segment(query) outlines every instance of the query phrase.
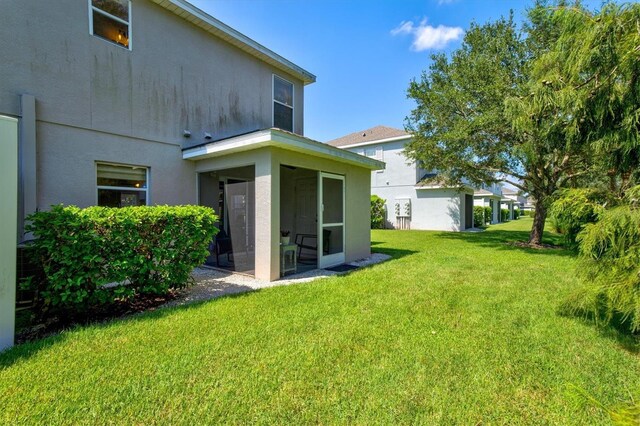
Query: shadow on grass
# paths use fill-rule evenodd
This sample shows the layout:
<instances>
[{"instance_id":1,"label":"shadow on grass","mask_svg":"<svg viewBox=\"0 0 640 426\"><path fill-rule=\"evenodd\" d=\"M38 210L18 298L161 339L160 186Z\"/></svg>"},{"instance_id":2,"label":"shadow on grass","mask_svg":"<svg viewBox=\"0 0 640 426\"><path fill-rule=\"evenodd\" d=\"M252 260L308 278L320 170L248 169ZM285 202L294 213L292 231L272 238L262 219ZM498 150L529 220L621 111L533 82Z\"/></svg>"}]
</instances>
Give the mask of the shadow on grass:
<instances>
[{"instance_id":1,"label":"shadow on grass","mask_svg":"<svg viewBox=\"0 0 640 426\"><path fill-rule=\"evenodd\" d=\"M517 243L527 242L529 238L529 231L508 230L497 228L491 228L484 232L470 233L472 232L448 232L439 234L439 238L462 241L488 248L501 250L526 252L531 254L567 257L575 256L575 254L561 246L562 237L545 231L543 235L543 243L556 246L552 248L533 248L512 244Z\"/></svg>"},{"instance_id":2,"label":"shadow on grass","mask_svg":"<svg viewBox=\"0 0 640 426\"><path fill-rule=\"evenodd\" d=\"M625 318L619 314L614 315L610 320L606 320L606 314L603 309L597 313L589 310L578 308L571 308L571 302L567 301L558 308L557 313L559 316L576 320L581 322L591 327L595 327L601 336L615 342L624 350L636 355L640 354L640 334L633 334L630 330L630 318Z\"/></svg>"},{"instance_id":3,"label":"shadow on grass","mask_svg":"<svg viewBox=\"0 0 640 426\"><path fill-rule=\"evenodd\" d=\"M374 251L376 253L380 253L388 255L393 258L387 261L391 261L405 257L420 252L415 250L400 249L385 247L376 247ZM380 242L372 242L372 245L383 244Z\"/></svg>"},{"instance_id":4,"label":"shadow on grass","mask_svg":"<svg viewBox=\"0 0 640 426\"><path fill-rule=\"evenodd\" d=\"M189 301L181 305L170 305L122 316L108 318L98 321L77 324L54 331L50 334L40 339L19 344L5 351L0 353L0 371L5 369L20 361L27 360L41 351L65 342L69 338L71 333L87 328L105 329L127 323L135 323L159 319L173 314L178 311L197 309L206 303L221 299L246 297L253 293L257 293L261 291L247 286L228 284L223 292L208 299L196 301Z\"/></svg>"}]
</instances>

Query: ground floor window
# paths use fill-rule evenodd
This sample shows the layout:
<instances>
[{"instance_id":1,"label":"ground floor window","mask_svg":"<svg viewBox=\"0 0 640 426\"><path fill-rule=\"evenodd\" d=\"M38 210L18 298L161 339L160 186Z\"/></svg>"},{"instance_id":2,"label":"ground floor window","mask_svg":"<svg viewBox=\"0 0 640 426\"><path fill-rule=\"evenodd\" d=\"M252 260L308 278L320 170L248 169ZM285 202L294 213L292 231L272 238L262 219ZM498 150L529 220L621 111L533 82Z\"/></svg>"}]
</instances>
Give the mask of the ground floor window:
<instances>
[{"instance_id":1,"label":"ground floor window","mask_svg":"<svg viewBox=\"0 0 640 426\"><path fill-rule=\"evenodd\" d=\"M112 207L140 206L147 204L148 196L148 167L105 163L96 163L97 171L97 197L99 206Z\"/></svg>"}]
</instances>

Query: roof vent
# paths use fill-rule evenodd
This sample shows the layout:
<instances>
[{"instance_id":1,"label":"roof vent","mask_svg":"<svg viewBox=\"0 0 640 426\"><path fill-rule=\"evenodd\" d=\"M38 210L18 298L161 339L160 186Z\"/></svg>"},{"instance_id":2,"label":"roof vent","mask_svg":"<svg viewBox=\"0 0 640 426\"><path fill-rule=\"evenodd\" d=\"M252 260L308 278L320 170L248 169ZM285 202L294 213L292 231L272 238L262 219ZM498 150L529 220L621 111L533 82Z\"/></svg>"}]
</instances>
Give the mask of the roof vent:
<instances>
[{"instance_id":1,"label":"roof vent","mask_svg":"<svg viewBox=\"0 0 640 426\"><path fill-rule=\"evenodd\" d=\"M366 132L363 132L362 135L362 137L366 137Z\"/></svg>"}]
</instances>

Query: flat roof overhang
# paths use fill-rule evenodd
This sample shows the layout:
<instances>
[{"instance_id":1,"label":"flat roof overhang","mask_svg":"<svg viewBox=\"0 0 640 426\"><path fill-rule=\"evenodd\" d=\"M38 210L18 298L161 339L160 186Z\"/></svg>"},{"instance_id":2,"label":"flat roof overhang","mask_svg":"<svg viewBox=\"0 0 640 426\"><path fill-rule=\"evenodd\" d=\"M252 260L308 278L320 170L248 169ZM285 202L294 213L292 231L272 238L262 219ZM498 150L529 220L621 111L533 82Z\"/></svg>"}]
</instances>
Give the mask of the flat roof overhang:
<instances>
[{"instance_id":1,"label":"flat roof overhang","mask_svg":"<svg viewBox=\"0 0 640 426\"><path fill-rule=\"evenodd\" d=\"M441 185L442 184L423 184L421 185L415 185L414 188L416 190L425 190L444 189L455 190L461 192L467 193L469 192L473 192L473 188L467 185L463 185L458 187Z\"/></svg>"},{"instance_id":2,"label":"flat roof overhang","mask_svg":"<svg viewBox=\"0 0 640 426\"><path fill-rule=\"evenodd\" d=\"M261 130L200 145L183 149L183 159L194 161L224 156L236 153L254 150L265 147L273 147L301 153L361 167L371 170L381 170L385 168L384 162L367 157L288 132L274 128Z\"/></svg>"},{"instance_id":3,"label":"flat roof overhang","mask_svg":"<svg viewBox=\"0 0 640 426\"><path fill-rule=\"evenodd\" d=\"M491 193L481 193L475 192L474 194L474 198L480 199L483 198L489 198L497 200L501 200L501 197L498 195Z\"/></svg>"}]
</instances>

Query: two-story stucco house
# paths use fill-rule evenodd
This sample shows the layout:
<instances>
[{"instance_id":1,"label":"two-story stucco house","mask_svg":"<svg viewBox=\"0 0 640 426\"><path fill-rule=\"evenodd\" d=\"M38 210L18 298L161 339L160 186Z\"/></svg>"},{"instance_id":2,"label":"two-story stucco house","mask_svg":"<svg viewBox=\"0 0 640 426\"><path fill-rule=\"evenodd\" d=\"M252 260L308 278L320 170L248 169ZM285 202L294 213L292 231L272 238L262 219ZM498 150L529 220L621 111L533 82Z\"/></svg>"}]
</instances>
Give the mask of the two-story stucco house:
<instances>
[{"instance_id":1,"label":"two-story stucco house","mask_svg":"<svg viewBox=\"0 0 640 426\"><path fill-rule=\"evenodd\" d=\"M438 183L436 174L421 168L414 162L407 159L403 152L405 146L411 139L411 135L403 130L382 126L378 126L350 134L328 142L330 145L385 162L385 169L371 171L371 193L386 200L387 227L391 228L429 230L459 231L473 227L473 190L469 188L449 188Z\"/></svg>"},{"instance_id":2,"label":"two-story stucco house","mask_svg":"<svg viewBox=\"0 0 640 426\"><path fill-rule=\"evenodd\" d=\"M46 209L53 204L120 206L164 204L200 204L214 207L220 218L220 226L228 241L223 245L212 243L212 262L228 262L227 267L270 280L278 279L281 267L281 229L291 232L292 240L305 241L307 264L324 267L365 257L371 252L368 223L361 218L369 216L369 184L371 170L384 167L384 163L304 138L304 86L316 82L314 75L183 0L10 0L2 3L0 34L0 115L18 118L20 155L19 220L37 209Z\"/></svg>"},{"instance_id":3,"label":"two-story stucco house","mask_svg":"<svg viewBox=\"0 0 640 426\"><path fill-rule=\"evenodd\" d=\"M503 198L502 191L502 185L498 183L495 183L490 185L486 185L474 191L474 205L486 207L491 207L492 212L491 224L499 223L501 219L500 211Z\"/></svg>"},{"instance_id":4,"label":"two-story stucco house","mask_svg":"<svg viewBox=\"0 0 640 426\"><path fill-rule=\"evenodd\" d=\"M524 207L526 203L526 197L523 196L519 190L510 188L502 188L503 200L503 208L509 208L510 210L511 219L513 219L515 210L522 212Z\"/></svg>"}]
</instances>

